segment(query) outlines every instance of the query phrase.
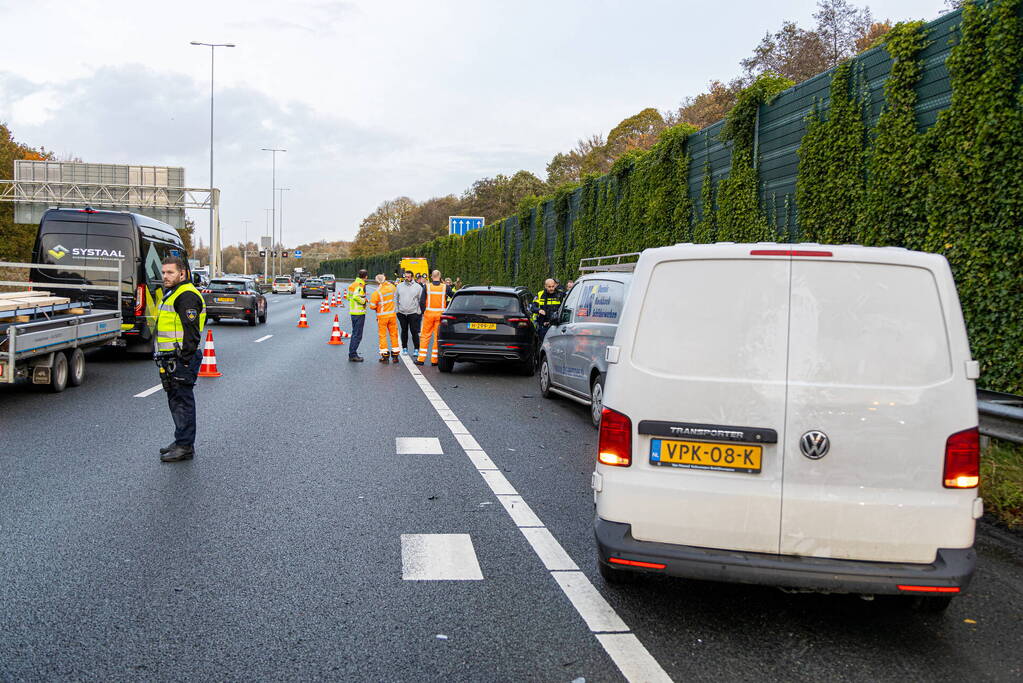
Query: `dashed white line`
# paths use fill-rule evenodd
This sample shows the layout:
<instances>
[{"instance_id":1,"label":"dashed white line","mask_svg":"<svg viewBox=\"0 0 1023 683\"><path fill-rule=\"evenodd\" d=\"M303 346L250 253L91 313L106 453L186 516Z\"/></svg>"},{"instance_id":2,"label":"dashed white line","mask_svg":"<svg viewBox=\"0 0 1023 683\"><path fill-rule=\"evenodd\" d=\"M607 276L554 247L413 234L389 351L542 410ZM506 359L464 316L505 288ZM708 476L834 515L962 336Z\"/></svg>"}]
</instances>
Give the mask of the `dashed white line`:
<instances>
[{"instance_id":1,"label":"dashed white line","mask_svg":"<svg viewBox=\"0 0 1023 683\"><path fill-rule=\"evenodd\" d=\"M147 397L155 393L163 388L161 383L134 395L134 397L138 398L142 398Z\"/></svg>"},{"instance_id":2,"label":"dashed white line","mask_svg":"<svg viewBox=\"0 0 1023 683\"><path fill-rule=\"evenodd\" d=\"M483 575L469 534L401 534L402 560L402 579L407 580L483 580Z\"/></svg>"},{"instance_id":3,"label":"dashed white line","mask_svg":"<svg viewBox=\"0 0 1023 683\"><path fill-rule=\"evenodd\" d=\"M529 507L449 407L440 399L439 395L408 357L402 357L403 363L479 472L563 592L626 679L630 681L672 681L666 672L577 566L535 513Z\"/></svg>"},{"instance_id":4,"label":"dashed white line","mask_svg":"<svg viewBox=\"0 0 1023 683\"><path fill-rule=\"evenodd\" d=\"M265 341L269 339L274 336L271 333L270 335L266 335L260 338L255 340L254 343L259 343Z\"/></svg>"},{"instance_id":5,"label":"dashed white line","mask_svg":"<svg viewBox=\"0 0 1023 683\"><path fill-rule=\"evenodd\" d=\"M396 452L400 455L438 455L443 454L443 450L439 438L431 437L396 437Z\"/></svg>"}]
</instances>

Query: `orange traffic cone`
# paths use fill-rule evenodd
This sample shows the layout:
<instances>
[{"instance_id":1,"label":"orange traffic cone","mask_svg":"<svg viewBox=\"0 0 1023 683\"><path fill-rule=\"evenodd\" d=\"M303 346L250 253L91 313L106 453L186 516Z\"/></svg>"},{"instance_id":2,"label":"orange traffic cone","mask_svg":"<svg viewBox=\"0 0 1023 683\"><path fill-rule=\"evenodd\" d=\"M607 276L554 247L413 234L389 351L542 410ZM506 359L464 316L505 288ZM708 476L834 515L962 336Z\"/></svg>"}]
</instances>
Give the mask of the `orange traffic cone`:
<instances>
[{"instance_id":1,"label":"orange traffic cone","mask_svg":"<svg viewBox=\"0 0 1023 683\"><path fill-rule=\"evenodd\" d=\"M344 343L342 339L338 316L336 313L333 324L331 336L328 342L329 345L343 345Z\"/></svg>"},{"instance_id":2,"label":"orange traffic cone","mask_svg":"<svg viewBox=\"0 0 1023 683\"><path fill-rule=\"evenodd\" d=\"M304 305L302 305L301 308L300 318L297 327L302 328L308 328L306 313L306 309Z\"/></svg>"},{"instance_id":3,"label":"orange traffic cone","mask_svg":"<svg viewBox=\"0 0 1023 683\"><path fill-rule=\"evenodd\" d=\"M343 330L342 329L341 334L342 338L349 338L352 336L349 333Z\"/></svg>"},{"instance_id":4,"label":"orange traffic cone","mask_svg":"<svg viewBox=\"0 0 1023 683\"><path fill-rule=\"evenodd\" d=\"M319 313L323 314L324 313L330 313L330 307L328 302L326 298L321 302L321 305Z\"/></svg>"},{"instance_id":5,"label":"orange traffic cone","mask_svg":"<svg viewBox=\"0 0 1023 683\"><path fill-rule=\"evenodd\" d=\"M218 377L222 376L217 367L212 330L208 330L203 351L203 356L198 377Z\"/></svg>"}]
</instances>

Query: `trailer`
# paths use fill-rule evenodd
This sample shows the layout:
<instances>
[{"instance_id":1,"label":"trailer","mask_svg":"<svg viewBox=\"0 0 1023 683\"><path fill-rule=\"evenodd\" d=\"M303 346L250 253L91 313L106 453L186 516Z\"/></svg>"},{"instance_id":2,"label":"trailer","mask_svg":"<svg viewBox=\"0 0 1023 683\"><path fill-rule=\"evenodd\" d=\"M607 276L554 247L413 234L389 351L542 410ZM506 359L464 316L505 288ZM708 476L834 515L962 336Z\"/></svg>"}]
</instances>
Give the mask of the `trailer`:
<instances>
[{"instance_id":1,"label":"trailer","mask_svg":"<svg viewBox=\"0 0 1023 683\"><path fill-rule=\"evenodd\" d=\"M121 336L120 284L109 286L85 284L75 287L85 290L104 290L117 292L117 310L94 310L90 301L75 301L67 297L51 296L49 292L29 289L22 291L0 293L0 385L27 382L37 385L45 385L55 392L63 391L68 385L77 386L83 382L85 374L84 350L106 345L124 346ZM18 269L57 269L61 266L0 262L0 267ZM115 267L87 266L78 270L115 273L114 279L119 280L121 270L119 262ZM23 286L30 283L0 280L0 285Z\"/></svg>"}]
</instances>

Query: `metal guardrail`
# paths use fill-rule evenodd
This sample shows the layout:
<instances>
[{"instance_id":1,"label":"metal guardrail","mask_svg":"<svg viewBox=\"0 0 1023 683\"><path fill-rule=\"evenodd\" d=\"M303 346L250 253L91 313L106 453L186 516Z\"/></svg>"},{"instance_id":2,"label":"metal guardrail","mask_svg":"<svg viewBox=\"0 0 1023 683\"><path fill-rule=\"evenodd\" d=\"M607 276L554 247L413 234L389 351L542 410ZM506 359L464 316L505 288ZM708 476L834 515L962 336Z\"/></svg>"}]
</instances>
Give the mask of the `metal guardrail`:
<instances>
[{"instance_id":1,"label":"metal guardrail","mask_svg":"<svg viewBox=\"0 0 1023 683\"><path fill-rule=\"evenodd\" d=\"M977 390L977 402L979 418L979 430L982 435L1013 442L1023 445L1023 397L985 390Z\"/></svg>"}]
</instances>

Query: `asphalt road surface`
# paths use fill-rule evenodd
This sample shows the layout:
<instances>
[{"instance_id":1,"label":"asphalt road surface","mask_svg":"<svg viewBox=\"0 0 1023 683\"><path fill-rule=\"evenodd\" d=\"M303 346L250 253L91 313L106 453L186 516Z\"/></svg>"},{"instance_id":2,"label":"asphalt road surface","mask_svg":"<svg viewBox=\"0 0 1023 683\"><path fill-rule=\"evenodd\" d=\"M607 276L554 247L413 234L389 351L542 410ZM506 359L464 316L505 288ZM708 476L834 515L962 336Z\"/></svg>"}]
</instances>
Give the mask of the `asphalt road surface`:
<instances>
[{"instance_id":1,"label":"asphalt road surface","mask_svg":"<svg viewBox=\"0 0 1023 683\"><path fill-rule=\"evenodd\" d=\"M172 424L152 361L102 353L89 355L85 385L54 395L29 387L0 388L0 680L232 680L286 679L536 681L701 680L1006 680L1023 678L1023 554L1017 544L982 530L978 538L979 568L971 588L942 616L909 613L888 601L656 578L631 587L606 587L595 568L590 482L596 437L582 405L541 398L535 380L495 366L457 365L453 374L376 361L376 329L371 313L361 348L365 364L347 363L347 348L327 345L333 316L317 313L319 300L306 300L310 329L296 329L300 297L270 295L269 323L254 327L230 320L213 325L220 378L199 380L199 426L195 461L172 464L159 463L157 449L172 440Z\"/></svg>"}]
</instances>

